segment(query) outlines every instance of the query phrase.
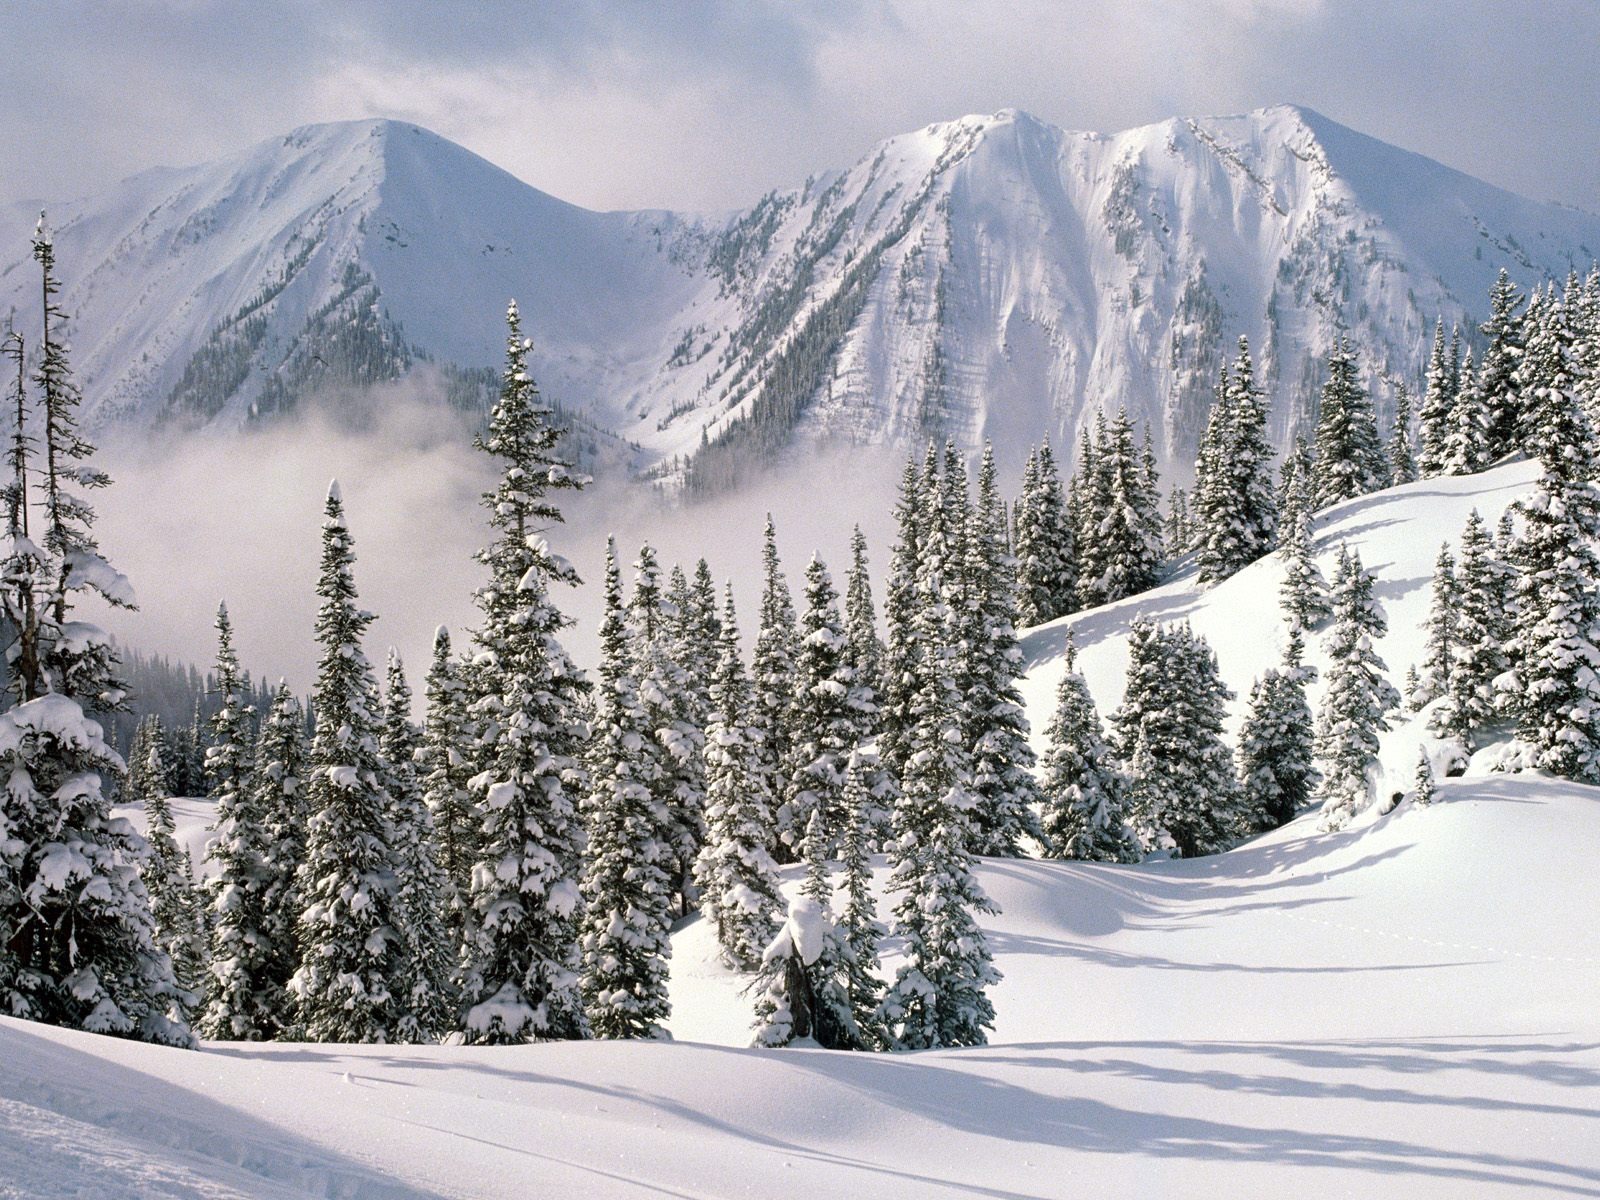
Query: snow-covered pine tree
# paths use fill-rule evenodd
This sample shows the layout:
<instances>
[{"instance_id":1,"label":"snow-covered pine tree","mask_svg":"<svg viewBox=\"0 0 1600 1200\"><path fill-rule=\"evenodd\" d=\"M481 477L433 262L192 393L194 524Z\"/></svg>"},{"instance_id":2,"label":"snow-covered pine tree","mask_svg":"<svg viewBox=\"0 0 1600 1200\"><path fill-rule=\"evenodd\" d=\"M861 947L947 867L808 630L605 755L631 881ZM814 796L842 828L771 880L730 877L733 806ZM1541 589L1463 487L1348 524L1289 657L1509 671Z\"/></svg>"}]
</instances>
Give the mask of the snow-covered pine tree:
<instances>
[{"instance_id":1,"label":"snow-covered pine tree","mask_svg":"<svg viewBox=\"0 0 1600 1200\"><path fill-rule=\"evenodd\" d=\"M1480 329L1486 342L1475 383L1485 419L1485 462L1491 462L1521 447L1524 410L1532 399L1517 378L1517 370L1524 351L1525 313L1520 312L1525 301L1502 267L1490 292L1490 315Z\"/></svg>"},{"instance_id":2,"label":"snow-covered pine tree","mask_svg":"<svg viewBox=\"0 0 1600 1200\"><path fill-rule=\"evenodd\" d=\"M1058 686L1055 711L1046 730L1047 749L1042 760L1043 839L1052 857L1093 861L1132 863L1140 861L1139 843L1129 823L1126 803L1128 782L1117 766L1087 685L1076 665L1076 648L1069 634L1062 677Z\"/></svg>"},{"instance_id":3,"label":"snow-covered pine tree","mask_svg":"<svg viewBox=\"0 0 1600 1200\"><path fill-rule=\"evenodd\" d=\"M914 704L921 653L917 619L921 598L917 590L917 572L926 521L924 481L915 456L909 457L903 470L895 512L899 534L892 553L885 605L887 636L885 645L881 729L879 744L880 759L893 784L898 787L910 754L910 741L914 720Z\"/></svg>"},{"instance_id":4,"label":"snow-covered pine tree","mask_svg":"<svg viewBox=\"0 0 1600 1200\"><path fill-rule=\"evenodd\" d=\"M881 967L880 946L888 931L876 917L869 846L875 832L866 817L874 800L872 789L880 771L865 753L858 752L850 759L845 794L847 823L841 842L841 868L846 901L838 924L850 952L846 964L845 987L854 1021L865 1049L890 1049L889 1033L881 1024L881 1006L884 989L879 973Z\"/></svg>"},{"instance_id":5,"label":"snow-covered pine tree","mask_svg":"<svg viewBox=\"0 0 1600 1200\"><path fill-rule=\"evenodd\" d=\"M1094 586L1097 594L1109 602L1147 590L1158 581L1161 564L1161 548L1156 533L1159 527L1157 501L1135 452L1131 422L1122 409L1105 441L1096 451L1097 469L1103 475L1108 498L1096 532L1103 568Z\"/></svg>"},{"instance_id":6,"label":"snow-covered pine tree","mask_svg":"<svg viewBox=\"0 0 1600 1200\"><path fill-rule=\"evenodd\" d=\"M868 1040L856 1026L848 986L850 948L832 914L832 888L827 845L836 838L824 831L823 811L813 808L802 845L807 874L798 897L791 903L786 921L764 953L762 967L752 987L756 994L754 1045L774 1048L805 1040L827 1049L868 1049Z\"/></svg>"},{"instance_id":7,"label":"snow-covered pine tree","mask_svg":"<svg viewBox=\"0 0 1600 1200\"><path fill-rule=\"evenodd\" d=\"M189 995L175 1005L176 1015L187 1023L202 993L207 949L201 899L193 883L190 857L177 844L161 743L159 718L152 716L140 724L146 735L137 749L143 755L141 770L129 773L129 801L141 804L145 816L149 853L139 871L150 899L157 943L170 958L178 987Z\"/></svg>"},{"instance_id":8,"label":"snow-covered pine tree","mask_svg":"<svg viewBox=\"0 0 1600 1200\"><path fill-rule=\"evenodd\" d=\"M593 1035L605 1038L663 1038L670 1007L667 985L675 862L670 841L670 817L656 792L663 774L659 759L662 752L649 726L631 672L633 662L614 543L608 543L605 579L605 614L601 628L600 682L594 697L594 730L589 752L589 792L585 803L588 849L583 883L582 984L585 1008Z\"/></svg>"},{"instance_id":9,"label":"snow-covered pine tree","mask_svg":"<svg viewBox=\"0 0 1600 1200\"><path fill-rule=\"evenodd\" d=\"M1039 835L1034 809L1039 794L1031 770L1035 758L1028 741L1029 726L1017 683L1023 661L1016 634L1017 607L1013 559L1004 549L1004 515L993 449L986 445L980 468L976 504L968 524L963 573L967 581L966 605L959 615L962 659L960 666L963 691L963 742L972 752L971 850L980 855L1014 856L1020 854L1022 837Z\"/></svg>"},{"instance_id":10,"label":"snow-covered pine tree","mask_svg":"<svg viewBox=\"0 0 1600 1200\"><path fill-rule=\"evenodd\" d=\"M694 700L688 674L681 664L673 627L674 613L662 586L658 561L651 545L642 545L634 567L634 585L628 608L629 649L633 657L632 673L648 726L662 751L658 761L660 775L653 786L670 819L666 834L672 857L671 876L678 914L685 916L695 903L693 872L705 835L703 748L704 730L693 723ZM780 837L785 826L780 812Z\"/></svg>"},{"instance_id":11,"label":"snow-covered pine tree","mask_svg":"<svg viewBox=\"0 0 1600 1200\"><path fill-rule=\"evenodd\" d=\"M806 570L805 607L801 620L791 733L791 757L785 773L784 800L779 811L779 836L789 844L791 856L799 857L803 836L810 836L812 812L821 811L821 828L829 837L844 827L843 795L848 758L856 744L857 723L851 702L853 679L835 590L826 566L814 556ZM831 855L834 845L824 847Z\"/></svg>"},{"instance_id":12,"label":"snow-covered pine tree","mask_svg":"<svg viewBox=\"0 0 1600 1200\"><path fill-rule=\"evenodd\" d=\"M1077 579L1074 523L1067 507L1056 462L1047 438L1039 449L1030 452L1017 507L1015 550L1018 576L1019 620L1023 627L1041 624L1072 611L1076 605Z\"/></svg>"},{"instance_id":13,"label":"snow-covered pine tree","mask_svg":"<svg viewBox=\"0 0 1600 1200\"><path fill-rule=\"evenodd\" d=\"M137 871L147 847L126 822L111 817L104 782L120 777L125 767L85 711L119 712L125 693L109 635L75 616L89 594L117 607L133 607L132 587L98 552L88 494L110 480L88 462L95 448L78 431L79 395L60 333L66 317L58 306L53 240L42 215L31 248L41 269L43 308L32 412L20 381L5 543L0 548L0 613L7 638L7 688L14 703L0 719L0 973L0 1012L56 1025L179 1045L193 1044L185 1023L173 1016L184 999L168 956L156 942L149 897ZM30 414L39 432L27 431ZM13 361L23 362L19 343Z\"/></svg>"},{"instance_id":14,"label":"snow-covered pine tree","mask_svg":"<svg viewBox=\"0 0 1600 1200\"><path fill-rule=\"evenodd\" d=\"M432 661L426 683L427 708L419 766L420 781L433 824L438 868L442 883L441 906L453 958L457 958L464 939L470 905L472 865L477 859L482 818L473 805L470 787L468 697L447 629L441 625L436 631Z\"/></svg>"},{"instance_id":15,"label":"snow-covered pine tree","mask_svg":"<svg viewBox=\"0 0 1600 1200\"><path fill-rule=\"evenodd\" d=\"M712 711L706 732L707 836L695 869L701 912L715 928L723 962L736 969L750 972L759 969L764 951L776 934L783 908L775 864L767 847L772 837L773 800L756 741L761 732L747 723L751 709L750 685L740 653L736 615L731 584L727 588L719 629L718 662L712 682Z\"/></svg>"},{"instance_id":16,"label":"snow-covered pine tree","mask_svg":"<svg viewBox=\"0 0 1600 1200\"><path fill-rule=\"evenodd\" d=\"M774 795L783 796L787 768L793 760L795 688L799 637L791 592L778 555L774 522L769 512L766 521L763 546L763 589L753 661L752 682L754 704L752 726L760 732L759 744L764 770ZM780 862L793 862L798 849L798 832L790 829L779 812L773 851Z\"/></svg>"},{"instance_id":17,"label":"snow-covered pine tree","mask_svg":"<svg viewBox=\"0 0 1600 1200\"><path fill-rule=\"evenodd\" d=\"M1450 685L1459 595L1455 561L1449 542L1441 544L1432 579L1429 616L1425 626L1424 660L1418 678L1417 686L1408 698L1411 711L1418 711L1446 693Z\"/></svg>"},{"instance_id":18,"label":"snow-covered pine tree","mask_svg":"<svg viewBox=\"0 0 1600 1200\"><path fill-rule=\"evenodd\" d=\"M895 837L890 846L891 889L900 895L894 910L894 930L905 942L905 958L884 1001L884 1019L899 1046L915 1049L982 1044L993 1023L993 1008L985 990L999 979L975 914L996 911L973 875L969 848L970 760L960 741L961 724L955 617L946 599L945 568L954 551L938 527L925 531L917 577L916 637L920 650L905 770L895 812Z\"/></svg>"},{"instance_id":19,"label":"snow-covered pine tree","mask_svg":"<svg viewBox=\"0 0 1600 1200\"><path fill-rule=\"evenodd\" d=\"M212 722L212 737L205 761L218 817L207 859L216 866L210 885L210 946L207 997L198 1030L210 1039L241 1041L271 1040L279 1036L285 1005L276 989L281 986L266 906L268 833L257 793L251 786L251 717L225 604L217 612L218 653L215 673L221 705Z\"/></svg>"},{"instance_id":20,"label":"snow-covered pine tree","mask_svg":"<svg viewBox=\"0 0 1600 1200\"><path fill-rule=\"evenodd\" d=\"M464 1031L469 1041L495 1043L584 1037L584 1007L578 984L578 941L582 902L579 886L584 840L576 798L582 785L582 676L557 638L572 622L561 613L551 593L580 582L570 563L552 551L541 532L563 519L551 493L581 487L586 481L557 456L559 433L525 366L531 344L523 335L515 303L507 312L507 349L499 396L477 446L495 460L501 476L482 501L489 514L490 539L477 556L489 575L474 597L483 618L475 633L472 679L476 692L468 716L480 740L468 793L477 821L459 992Z\"/></svg>"},{"instance_id":21,"label":"snow-covered pine tree","mask_svg":"<svg viewBox=\"0 0 1600 1200\"><path fill-rule=\"evenodd\" d=\"M298 921L304 906L299 870L306 856L308 814L306 781L307 759L304 711L286 683L280 682L261 727L253 759L253 772L249 783L264 832L262 908L263 928L271 945L270 1000L276 1007L276 1027L289 1029L295 1020L293 996L286 989L300 961Z\"/></svg>"},{"instance_id":22,"label":"snow-covered pine tree","mask_svg":"<svg viewBox=\"0 0 1600 1200\"><path fill-rule=\"evenodd\" d=\"M1131 779L1128 801L1131 821L1147 850L1169 849L1182 858L1221 852L1246 831L1231 755L1222 737L1226 701L1233 696L1220 679L1216 658L1206 641L1185 625L1160 628L1139 621L1130 633L1130 663L1125 701L1113 717L1124 764Z\"/></svg>"},{"instance_id":23,"label":"snow-covered pine tree","mask_svg":"<svg viewBox=\"0 0 1600 1200\"><path fill-rule=\"evenodd\" d=\"M1283 826L1311 801L1319 776L1314 762L1313 719L1306 697L1306 687L1316 673L1302 662L1302 637L1291 613L1289 643L1282 668L1269 668L1253 685L1239 739L1237 763L1247 817L1256 829L1265 830Z\"/></svg>"},{"instance_id":24,"label":"snow-covered pine tree","mask_svg":"<svg viewBox=\"0 0 1600 1200\"><path fill-rule=\"evenodd\" d=\"M289 985L298 1002L301 1032L310 1040L329 1042L391 1042L399 1035L405 999L396 989L402 974L403 943L396 891L397 860L390 840L387 771L378 747L377 686L360 642L374 616L358 607L353 575L354 551L337 482L329 488L325 509L316 636L321 649L313 698L316 716L308 782L307 852L302 874L302 895L306 905L299 922L300 965Z\"/></svg>"},{"instance_id":25,"label":"snow-covered pine tree","mask_svg":"<svg viewBox=\"0 0 1600 1200\"><path fill-rule=\"evenodd\" d=\"M1421 477L1429 478L1445 474L1456 399L1453 388L1454 374L1446 355L1442 317L1436 321L1433 344L1426 375L1426 387L1419 416L1420 447L1417 464Z\"/></svg>"},{"instance_id":26,"label":"snow-covered pine tree","mask_svg":"<svg viewBox=\"0 0 1600 1200\"><path fill-rule=\"evenodd\" d=\"M865 539L858 526L852 534L852 566L847 580L845 614L846 658L852 673L850 705L854 729L853 747L859 747L880 737L884 721L885 646L878 636ZM873 756L873 775L864 797L869 846L879 845L889 837L894 782Z\"/></svg>"},{"instance_id":27,"label":"snow-covered pine tree","mask_svg":"<svg viewBox=\"0 0 1600 1200\"><path fill-rule=\"evenodd\" d=\"M1279 527L1285 537L1294 527L1295 521L1302 515L1313 516L1316 510L1314 491L1314 466L1312 453L1304 437L1296 435L1281 467L1279 485L1276 498L1279 517Z\"/></svg>"},{"instance_id":28,"label":"snow-covered pine tree","mask_svg":"<svg viewBox=\"0 0 1600 1200\"><path fill-rule=\"evenodd\" d=\"M1487 467L1491 459L1488 431L1489 415L1483 391L1473 364L1473 354L1469 347L1459 370L1449 437L1446 443L1444 470L1446 474L1458 475L1474 473Z\"/></svg>"},{"instance_id":29,"label":"snow-covered pine tree","mask_svg":"<svg viewBox=\"0 0 1600 1200\"><path fill-rule=\"evenodd\" d=\"M1384 674L1386 667L1373 645L1387 630L1385 613L1374 595L1374 577L1362 567L1359 554L1342 547L1333 595L1333 626L1326 641L1329 664L1328 682L1319 711L1316 734L1318 764L1323 776L1316 792L1322 801L1321 827L1327 832L1341 829L1370 803L1380 735L1389 728L1388 716L1400 699Z\"/></svg>"},{"instance_id":30,"label":"snow-covered pine tree","mask_svg":"<svg viewBox=\"0 0 1600 1200\"><path fill-rule=\"evenodd\" d=\"M188 739L189 757L186 771L190 794L201 796L209 794L212 788L207 773L207 756L210 743L209 723L204 715L201 698L197 695L194 705Z\"/></svg>"},{"instance_id":31,"label":"snow-covered pine tree","mask_svg":"<svg viewBox=\"0 0 1600 1200\"><path fill-rule=\"evenodd\" d=\"M1388 483L1389 467L1379 436L1371 397L1361 383L1356 353L1347 336L1341 336L1330 353L1327 379L1323 387L1313 470L1313 503L1316 510L1381 489Z\"/></svg>"},{"instance_id":32,"label":"snow-covered pine tree","mask_svg":"<svg viewBox=\"0 0 1600 1200\"><path fill-rule=\"evenodd\" d=\"M390 798L389 820L397 870L397 906L403 950L399 983L402 1013L397 1030L397 1039L409 1042L431 1042L452 1024L451 975L455 966L455 948L447 936L443 920L443 879L435 857L435 833L416 770L422 732L411 722L412 693L398 652L389 648L379 742L383 762L387 770L386 790Z\"/></svg>"},{"instance_id":33,"label":"snow-covered pine tree","mask_svg":"<svg viewBox=\"0 0 1600 1200\"><path fill-rule=\"evenodd\" d=\"M1219 542L1231 529L1231 496L1228 486L1226 462L1228 436L1231 424L1228 367L1225 359L1221 367L1206 425L1198 447L1195 472L1194 515L1194 544L1198 554L1204 558L1216 552L1211 547L1214 531L1218 531Z\"/></svg>"},{"instance_id":34,"label":"snow-covered pine tree","mask_svg":"<svg viewBox=\"0 0 1600 1200\"><path fill-rule=\"evenodd\" d=\"M1075 532L1078 572L1077 608L1089 608L1108 602L1107 576L1112 548L1106 544L1102 530L1113 502L1111 465L1108 461L1110 434L1104 411L1096 413L1092 434L1084 431L1075 483Z\"/></svg>"},{"instance_id":35,"label":"snow-covered pine tree","mask_svg":"<svg viewBox=\"0 0 1600 1200\"><path fill-rule=\"evenodd\" d=\"M1432 765L1425 746L1419 750L1418 762L1412 796L1412 802L1415 807L1424 808L1430 806L1436 800L1436 786Z\"/></svg>"},{"instance_id":36,"label":"snow-covered pine tree","mask_svg":"<svg viewBox=\"0 0 1600 1200\"><path fill-rule=\"evenodd\" d=\"M1280 548L1284 563L1284 576L1280 588L1280 603L1293 623L1300 628L1316 628L1331 614L1327 583L1314 554L1311 534L1312 512L1302 508L1297 510L1291 523L1286 527Z\"/></svg>"},{"instance_id":37,"label":"snow-covered pine tree","mask_svg":"<svg viewBox=\"0 0 1600 1200\"><path fill-rule=\"evenodd\" d=\"M1517 722L1518 738L1534 748L1537 766L1558 775L1587 782L1600 782L1600 590L1600 560L1594 545L1600 534L1600 492L1595 485L1594 432L1578 395L1569 351L1551 337L1535 333L1526 348L1528 358L1550 360L1532 372L1538 383L1526 398L1530 446L1543 467L1533 494L1517 504L1523 529L1517 546L1516 631L1511 647L1512 671L1503 677L1504 693Z\"/></svg>"},{"instance_id":38,"label":"snow-covered pine tree","mask_svg":"<svg viewBox=\"0 0 1600 1200\"><path fill-rule=\"evenodd\" d=\"M1277 540L1278 508L1271 475L1272 451L1267 438L1265 398L1255 383L1247 340L1241 336L1238 357L1224 377L1225 403L1218 406L1224 426L1217 434L1208 427L1207 436L1214 444L1202 450L1202 462L1211 454L1207 492L1209 511L1202 522L1204 539L1199 552L1200 577L1203 582L1218 582L1271 551Z\"/></svg>"},{"instance_id":39,"label":"snow-covered pine tree","mask_svg":"<svg viewBox=\"0 0 1600 1200\"><path fill-rule=\"evenodd\" d=\"M1432 720L1433 732L1458 739L1471 750L1475 733L1496 721L1499 708L1494 681L1510 666L1505 650L1515 632L1510 617L1514 573L1508 564L1500 560L1487 527L1474 508L1462 535L1460 564L1455 576L1453 613L1448 632L1449 668L1442 687L1443 701ZM1436 676L1432 656L1435 614L1430 621L1430 679Z\"/></svg>"},{"instance_id":40,"label":"snow-covered pine tree","mask_svg":"<svg viewBox=\"0 0 1600 1200\"><path fill-rule=\"evenodd\" d=\"M1165 542L1171 554L1182 555L1188 551L1192 536L1187 493L1182 487L1174 487L1169 495L1167 520L1164 529Z\"/></svg>"},{"instance_id":41,"label":"snow-covered pine tree","mask_svg":"<svg viewBox=\"0 0 1600 1200\"><path fill-rule=\"evenodd\" d=\"M1396 485L1413 482L1420 476L1412 443L1411 422L1411 402L1409 392L1404 382L1396 383L1394 421L1388 447L1391 482Z\"/></svg>"}]
</instances>

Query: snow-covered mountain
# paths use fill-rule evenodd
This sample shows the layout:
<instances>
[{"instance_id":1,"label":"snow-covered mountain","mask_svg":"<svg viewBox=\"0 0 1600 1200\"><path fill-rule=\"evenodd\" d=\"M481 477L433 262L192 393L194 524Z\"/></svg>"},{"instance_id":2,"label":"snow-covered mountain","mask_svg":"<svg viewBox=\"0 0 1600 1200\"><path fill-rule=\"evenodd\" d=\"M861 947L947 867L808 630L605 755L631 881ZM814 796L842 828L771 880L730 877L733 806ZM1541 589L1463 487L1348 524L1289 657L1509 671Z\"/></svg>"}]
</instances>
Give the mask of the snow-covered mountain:
<instances>
[{"instance_id":1,"label":"snow-covered mountain","mask_svg":"<svg viewBox=\"0 0 1600 1200\"><path fill-rule=\"evenodd\" d=\"M99 419L234 421L288 406L321 383L389 378L428 358L445 368L438 387L460 403L480 397L500 356L505 298L519 299L535 342L537 375L556 399L633 442L670 474L674 458L698 456L697 480L711 485L740 474L755 457L821 437L892 443L946 432L971 445L990 437L1009 459L1042 434L1070 440L1101 405L1123 405L1153 426L1162 458L1186 472L1221 358L1247 334L1274 395L1273 430L1281 444L1309 413L1334 330L1349 328L1374 372L1415 379L1435 317L1472 319L1501 265L1525 283L1587 267L1600 253L1600 216L1520 198L1294 106L1226 118L1178 119L1114 135L1063 131L1018 111L968 117L887 140L847 170L824 173L731 216L587 212L539 192L454 144L413 126L383 120L308 127L217 164L140 174L104 196L52 208L85 390ZM25 257L30 215L6 214L0 308L30 312L36 284Z\"/></svg>"}]
</instances>

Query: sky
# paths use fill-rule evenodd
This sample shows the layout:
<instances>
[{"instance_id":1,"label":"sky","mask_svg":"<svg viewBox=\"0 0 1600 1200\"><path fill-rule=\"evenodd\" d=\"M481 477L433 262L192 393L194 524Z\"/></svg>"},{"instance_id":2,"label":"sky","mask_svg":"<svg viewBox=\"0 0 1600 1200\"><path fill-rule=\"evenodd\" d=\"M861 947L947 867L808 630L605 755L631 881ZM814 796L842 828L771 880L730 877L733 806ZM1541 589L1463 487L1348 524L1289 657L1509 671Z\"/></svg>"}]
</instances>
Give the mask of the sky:
<instances>
[{"instance_id":1,"label":"sky","mask_svg":"<svg viewBox=\"0 0 1600 1200\"><path fill-rule=\"evenodd\" d=\"M1600 114L1592 61L1600 44L1600 0L1039 0L549 0L470 4L380 0L9 0L0 7L0 44L9 47L0 81L0 201L65 199L90 193L144 167L204 162L310 122L385 116L416 122L463 144L539 188L590 208L730 209L858 157L881 138L967 113L1017 106L1066 128L1116 130L1179 115L1221 115L1288 101L1526 195L1600 210Z\"/></svg>"}]
</instances>

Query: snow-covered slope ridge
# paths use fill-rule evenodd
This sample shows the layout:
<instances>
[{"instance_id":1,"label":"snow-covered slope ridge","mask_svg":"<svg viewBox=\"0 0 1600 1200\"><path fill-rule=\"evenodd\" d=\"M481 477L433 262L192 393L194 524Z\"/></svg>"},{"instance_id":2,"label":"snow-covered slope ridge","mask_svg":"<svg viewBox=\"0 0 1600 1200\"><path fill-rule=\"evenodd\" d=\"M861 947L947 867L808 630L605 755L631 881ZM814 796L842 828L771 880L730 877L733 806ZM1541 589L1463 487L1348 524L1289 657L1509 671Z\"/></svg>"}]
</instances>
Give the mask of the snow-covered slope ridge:
<instances>
[{"instance_id":1,"label":"snow-covered slope ridge","mask_svg":"<svg viewBox=\"0 0 1600 1200\"><path fill-rule=\"evenodd\" d=\"M744 1050L750 1007L736 981L712 965L708 932L694 921L674 939L674 1044L553 1044L515 1048L218 1045L193 1054L0 1020L0 1195L43 1200L72 1196L610 1197L1259 1196L1590 1196L1600 1184L1600 1140L1592 1097L1600 1083L1600 1027L1592 1001L1600 967L1592 936L1600 830L1594 790L1521 778L1444 780L1435 807L1400 810L1377 826L1323 837L1304 819L1226 856L1141 867L986 860L980 881L1005 911L985 922L1000 970L997 1035L989 1048L901 1055Z\"/></svg>"},{"instance_id":2,"label":"snow-covered slope ridge","mask_svg":"<svg viewBox=\"0 0 1600 1200\"><path fill-rule=\"evenodd\" d=\"M499 363L505 297L520 299L536 342L536 371L551 394L665 459L729 438L705 469L709 479L755 452L818 435L891 442L945 431L970 444L991 437L1007 455L1044 434L1068 439L1099 405L1124 405L1155 427L1162 456L1187 471L1219 360L1246 333L1275 398L1273 430L1281 444L1307 412L1331 336L1345 326L1365 348L1372 371L1414 377L1435 317L1476 312L1499 266L1526 283L1587 266L1600 252L1600 217L1520 198L1296 108L1276 107L1237 117L1174 120L1114 135L1063 131L1014 110L953 121L889 139L847 170L827 173L731 216L587 212L540 193L459 147L413 126L383 120L308 127L217 164L141 174L101 197L52 207L87 394L101 415L241 420L255 405L277 406L319 380L318 363L383 377L423 357L472 369ZM0 309L28 309L34 285L24 242L32 217L5 213Z\"/></svg>"}]
</instances>

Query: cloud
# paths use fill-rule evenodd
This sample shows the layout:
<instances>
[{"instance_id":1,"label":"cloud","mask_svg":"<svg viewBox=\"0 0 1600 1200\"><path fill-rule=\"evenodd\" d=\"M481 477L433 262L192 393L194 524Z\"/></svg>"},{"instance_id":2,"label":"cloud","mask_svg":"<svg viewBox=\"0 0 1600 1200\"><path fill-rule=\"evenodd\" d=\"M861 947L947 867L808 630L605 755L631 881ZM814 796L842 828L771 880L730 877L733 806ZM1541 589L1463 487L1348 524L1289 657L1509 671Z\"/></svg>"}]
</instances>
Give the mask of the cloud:
<instances>
[{"instance_id":1,"label":"cloud","mask_svg":"<svg viewBox=\"0 0 1600 1200\"><path fill-rule=\"evenodd\" d=\"M98 535L105 553L134 583L140 610L100 615L125 644L203 666L215 654L212 625L218 601L227 601L241 659L251 671L305 691L314 681L318 648L313 638L323 502L330 478L339 480L356 552L355 579L362 606L378 614L364 647L375 665L393 645L406 661L415 687L426 670L437 625L450 627L459 647L477 619L471 596L485 576L473 557L488 533L479 498L493 483L494 464L473 446L468 422L442 417L424 371L400 383L311 405L295 419L246 433L189 435L180 445L125 434L103 445L97 461L111 472L115 483L97 497ZM585 584L555 599L575 623L563 641L582 666L597 664L606 536L616 534L626 585L640 543L651 541L664 564L692 564L705 555L719 584L732 579L746 636L753 636L761 583L760 551L766 512L775 516L781 555L798 600L804 567L814 552L828 562L842 593L852 524L860 523L869 541L878 599L893 533L892 506L900 465L882 451L866 448L826 453L791 468L778 468L740 495L676 509L649 487L613 479L562 497L567 522L547 532L552 544L576 564ZM852 497L849 505L816 505L818 488Z\"/></svg>"},{"instance_id":2,"label":"cloud","mask_svg":"<svg viewBox=\"0 0 1600 1200\"><path fill-rule=\"evenodd\" d=\"M1583 86L1600 33L1600 7L1591 0L1550 0L1535 11L1493 0L1468 0L1445 11L1422 0L1188 0L688 0L664 6L635 0L541 0L537 3L465 6L418 0L358 0L332 6L307 0L182 0L63 5L47 0L17 0L0 8L0 39L15 49L0 80L0 152L9 164L5 199L74 195L153 163L201 161L311 121L387 115L434 127L544 189L589 207L727 208L856 158L882 137L967 112L1019 106L1067 127L1117 129L1178 114L1228 113L1290 100L1523 193L1600 208L1599 118Z\"/></svg>"}]
</instances>

